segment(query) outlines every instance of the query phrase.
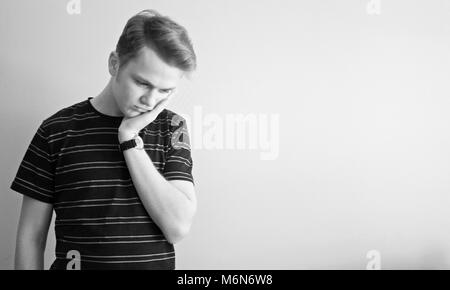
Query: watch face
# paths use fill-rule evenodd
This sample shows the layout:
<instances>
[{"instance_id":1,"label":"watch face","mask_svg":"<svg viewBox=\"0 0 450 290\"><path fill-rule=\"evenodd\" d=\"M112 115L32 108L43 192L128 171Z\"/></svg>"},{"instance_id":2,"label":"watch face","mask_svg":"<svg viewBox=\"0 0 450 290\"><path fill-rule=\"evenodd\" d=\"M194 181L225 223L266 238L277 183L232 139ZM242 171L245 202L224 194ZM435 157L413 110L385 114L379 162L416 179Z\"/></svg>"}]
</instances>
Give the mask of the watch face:
<instances>
[{"instance_id":1,"label":"watch face","mask_svg":"<svg viewBox=\"0 0 450 290\"><path fill-rule=\"evenodd\" d=\"M138 135L135 139L136 144L136 148L139 149L143 149L144 147L143 141L141 137L139 136Z\"/></svg>"}]
</instances>

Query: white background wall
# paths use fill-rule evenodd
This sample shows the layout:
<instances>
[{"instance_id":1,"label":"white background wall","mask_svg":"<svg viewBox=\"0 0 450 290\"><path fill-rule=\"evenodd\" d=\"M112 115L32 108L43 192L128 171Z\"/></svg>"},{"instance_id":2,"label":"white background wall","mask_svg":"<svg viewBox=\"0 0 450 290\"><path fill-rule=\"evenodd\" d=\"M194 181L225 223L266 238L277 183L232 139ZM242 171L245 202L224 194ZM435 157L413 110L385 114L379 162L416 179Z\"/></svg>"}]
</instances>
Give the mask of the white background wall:
<instances>
[{"instance_id":1,"label":"white background wall","mask_svg":"<svg viewBox=\"0 0 450 290\"><path fill-rule=\"evenodd\" d=\"M199 0L191 1L173 0L155 1L81 0L81 15L69 15L66 11L67 0L5 0L0 3L0 56L1 136L0 269L13 268L15 236L22 196L8 189L35 131L42 120L62 108L99 93L108 80L107 56L114 47L127 19L142 9L153 8L181 23L190 31L199 59L199 68L192 80L184 82L180 93L169 107L177 113L192 115L194 106L200 106L204 116L279 114L279 154L276 160L261 160L259 149L227 150L196 148L193 153L199 208L190 236L177 245L177 269L366 269L366 253L373 249L379 250L383 269L421 269L450 268L449 196L450 188L450 98L450 0L381 0L381 14L368 14L367 0L324 1ZM54 233L51 229L46 257L47 268L53 259ZM212 126L204 121L195 123L206 131Z\"/></svg>"}]
</instances>

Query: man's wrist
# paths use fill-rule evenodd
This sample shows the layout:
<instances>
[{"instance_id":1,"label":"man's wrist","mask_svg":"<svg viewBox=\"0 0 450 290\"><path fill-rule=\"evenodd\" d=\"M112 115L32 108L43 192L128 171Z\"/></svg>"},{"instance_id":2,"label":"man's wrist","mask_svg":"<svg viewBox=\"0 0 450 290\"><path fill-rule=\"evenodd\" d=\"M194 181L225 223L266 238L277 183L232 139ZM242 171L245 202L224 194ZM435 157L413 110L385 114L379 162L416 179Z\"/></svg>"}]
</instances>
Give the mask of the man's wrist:
<instances>
[{"instance_id":1,"label":"man's wrist","mask_svg":"<svg viewBox=\"0 0 450 290\"><path fill-rule=\"evenodd\" d=\"M134 138L137 134L136 132L124 131L120 131L119 129L118 134L118 136L119 144Z\"/></svg>"}]
</instances>

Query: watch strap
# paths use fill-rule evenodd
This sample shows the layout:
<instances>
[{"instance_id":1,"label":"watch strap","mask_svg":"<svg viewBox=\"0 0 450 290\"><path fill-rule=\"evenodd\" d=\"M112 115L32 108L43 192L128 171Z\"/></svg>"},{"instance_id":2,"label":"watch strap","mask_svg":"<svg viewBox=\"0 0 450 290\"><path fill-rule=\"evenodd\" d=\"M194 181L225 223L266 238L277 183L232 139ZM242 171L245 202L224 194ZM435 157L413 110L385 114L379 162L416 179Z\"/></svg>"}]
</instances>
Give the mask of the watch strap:
<instances>
[{"instance_id":1,"label":"watch strap","mask_svg":"<svg viewBox=\"0 0 450 290\"><path fill-rule=\"evenodd\" d=\"M119 146L120 151L122 152L129 149L133 148L137 146L137 144L134 138L129 140L128 140L121 143Z\"/></svg>"}]
</instances>

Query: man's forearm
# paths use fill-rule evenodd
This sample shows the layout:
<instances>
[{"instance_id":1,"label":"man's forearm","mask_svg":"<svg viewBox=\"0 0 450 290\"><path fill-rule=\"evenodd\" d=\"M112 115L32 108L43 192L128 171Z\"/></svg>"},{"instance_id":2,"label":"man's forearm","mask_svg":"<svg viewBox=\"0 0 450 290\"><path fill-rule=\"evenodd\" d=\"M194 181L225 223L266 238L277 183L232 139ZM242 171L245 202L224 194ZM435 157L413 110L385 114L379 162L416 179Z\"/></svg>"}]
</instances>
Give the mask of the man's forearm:
<instances>
[{"instance_id":1,"label":"man's forearm","mask_svg":"<svg viewBox=\"0 0 450 290\"><path fill-rule=\"evenodd\" d=\"M15 257L15 261L14 268L17 270L44 270L44 257L45 245L36 241L24 238L22 238L17 240L16 245Z\"/></svg>"},{"instance_id":2,"label":"man's forearm","mask_svg":"<svg viewBox=\"0 0 450 290\"><path fill-rule=\"evenodd\" d=\"M153 220L160 228L169 242L174 243L188 232L194 213L193 201L189 200L188 196L167 181L159 172L155 167L145 150L134 149L130 149L123 152L133 183L144 206Z\"/></svg>"}]
</instances>

